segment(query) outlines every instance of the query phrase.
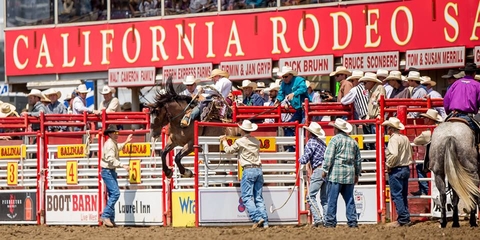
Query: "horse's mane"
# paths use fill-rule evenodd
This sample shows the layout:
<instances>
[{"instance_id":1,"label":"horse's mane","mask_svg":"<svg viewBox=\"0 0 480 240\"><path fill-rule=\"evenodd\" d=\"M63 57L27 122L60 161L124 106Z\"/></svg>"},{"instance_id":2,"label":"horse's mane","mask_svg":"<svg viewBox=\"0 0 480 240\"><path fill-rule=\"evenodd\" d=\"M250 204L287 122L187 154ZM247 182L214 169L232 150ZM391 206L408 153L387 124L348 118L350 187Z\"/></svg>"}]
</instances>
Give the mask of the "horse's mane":
<instances>
[{"instance_id":1,"label":"horse's mane","mask_svg":"<svg viewBox=\"0 0 480 240\"><path fill-rule=\"evenodd\" d=\"M169 76L164 87L166 91L164 92L157 90L156 92L157 96L155 98L155 107L158 108L162 108L168 103L175 101L184 101L188 103L192 101L192 97L190 96L177 94L173 87L172 76Z\"/></svg>"}]
</instances>

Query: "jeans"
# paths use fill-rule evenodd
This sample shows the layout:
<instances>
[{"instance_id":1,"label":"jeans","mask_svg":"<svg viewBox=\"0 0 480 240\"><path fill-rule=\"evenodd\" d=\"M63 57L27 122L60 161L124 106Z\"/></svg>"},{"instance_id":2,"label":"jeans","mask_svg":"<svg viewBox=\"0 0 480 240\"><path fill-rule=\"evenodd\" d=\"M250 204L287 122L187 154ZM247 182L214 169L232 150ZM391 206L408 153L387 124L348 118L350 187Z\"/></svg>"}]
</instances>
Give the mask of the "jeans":
<instances>
[{"instance_id":1,"label":"jeans","mask_svg":"<svg viewBox=\"0 0 480 240\"><path fill-rule=\"evenodd\" d=\"M200 114L200 110L199 106L197 106L193 108L190 115L190 119L192 120L196 119L199 115Z\"/></svg>"},{"instance_id":2,"label":"jeans","mask_svg":"<svg viewBox=\"0 0 480 240\"><path fill-rule=\"evenodd\" d=\"M327 185L325 181L322 177L323 170L319 166L314 170L310 179L309 196L307 200L310 206L310 210L315 224L316 223L323 223L324 216L327 210L327 204L328 200L327 191ZM322 208L321 212L316 200L316 196L320 190L320 197Z\"/></svg>"},{"instance_id":3,"label":"jeans","mask_svg":"<svg viewBox=\"0 0 480 240\"><path fill-rule=\"evenodd\" d=\"M428 195L429 189L428 182L426 181L419 181L419 190L426 195ZM423 171L424 165L425 164L418 164L416 165L416 169L418 177L419 178L424 178L426 177Z\"/></svg>"},{"instance_id":4,"label":"jeans","mask_svg":"<svg viewBox=\"0 0 480 240\"><path fill-rule=\"evenodd\" d=\"M241 182L241 197L244 204L248 212L250 218L253 222L257 223L260 219L264 219L264 226L268 226L268 218L264 201L262 194L264 181L262 169L260 168L248 168L243 170Z\"/></svg>"},{"instance_id":5,"label":"jeans","mask_svg":"<svg viewBox=\"0 0 480 240\"><path fill-rule=\"evenodd\" d=\"M297 109L293 115L289 122L293 122L297 121L299 123L304 123L304 113L303 109ZM284 136L295 136L295 128L289 127L285 128L284 129ZM293 146L284 147L287 152L295 152L295 147Z\"/></svg>"},{"instance_id":6,"label":"jeans","mask_svg":"<svg viewBox=\"0 0 480 240\"><path fill-rule=\"evenodd\" d=\"M389 181L390 191L392 199L395 204L398 217L397 220L401 225L406 224L410 222L410 216L408 208L408 202L407 198L408 192L408 181L410 173L409 167L399 167L395 168L392 168L389 174Z\"/></svg>"},{"instance_id":7,"label":"jeans","mask_svg":"<svg viewBox=\"0 0 480 240\"><path fill-rule=\"evenodd\" d=\"M341 194L345 202L346 208L346 213L347 223L349 227L353 227L358 226L356 208L353 195L354 191L354 184L341 184L329 181L327 190L328 192L328 198L327 213L325 219L325 227L336 227L337 223L337 217L336 219L337 209L337 203L339 194Z\"/></svg>"},{"instance_id":8,"label":"jeans","mask_svg":"<svg viewBox=\"0 0 480 240\"><path fill-rule=\"evenodd\" d=\"M107 190L108 196L108 200L104 208L101 218L109 219L113 222L115 218L115 205L118 200L120 195L120 191L118 185L117 178L117 174L115 170L114 169L110 169L102 168L101 173L102 178Z\"/></svg>"}]
</instances>

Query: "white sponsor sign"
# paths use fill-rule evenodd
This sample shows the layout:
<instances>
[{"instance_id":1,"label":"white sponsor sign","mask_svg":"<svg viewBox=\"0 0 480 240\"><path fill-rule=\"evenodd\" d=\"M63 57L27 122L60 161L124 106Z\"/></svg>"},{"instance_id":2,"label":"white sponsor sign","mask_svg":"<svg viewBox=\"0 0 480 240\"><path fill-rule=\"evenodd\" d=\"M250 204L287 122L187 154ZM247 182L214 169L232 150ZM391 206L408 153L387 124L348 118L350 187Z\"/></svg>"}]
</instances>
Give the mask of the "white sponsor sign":
<instances>
[{"instance_id":1,"label":"white sponsor sign","mask_svg":"<svg viewBox=\"0 0 480 240\"><path fill-rule=\"evenodd\" d=\"M45 203L46 207L46 224L51 225L97 225L99 220L99 210L100 199L98 196L98 190L47 190L46 193Z\"/></svg>"},{"instance_id":2,"label":"white sponsor sign","mask_svg":"<svg viewBox=\"0 0 480 240\"><path fill-rule=\"evenodd\" d=\"M171 75L172 75L172 79L174 83L181 83L188 75L192 75L196 78L200 79L204 81L209 77L212 70L212 63L202 63L198 64L179 65L171 66L164 66L163 69L163 78L166 79Z\"/></svg>"},{"instance_id":3,"label":"white sponsor sign","mask_svg":"<svg viewBox=\"0 0 480 240\"><path fill-rule=\"evenodd\" d=\"M162 189L146 189L144 190L120 190L120 196L115 206L115 222L119 225L158 225L163 224L163 214Z\"/></svg>"},{"instance_id":4,"label":"white sponsor sign","mask_svg":"<svg viewBox=\"0 0 480 240\"><path fill-rule=\"evenodd\" d=\"M210 223L219 222L223 223L228 222L251 222L248 216L246 208L242 202L240 188L213 188L203 189L199 189L199 219L200 223ZM297 222L298 212L298 196L297 198L298 191L296 188L291 197L284 207L272 214L269 210L273 203L273 208L280 208L288 197L292 188L282 187L263 187L263 196L264 200L269 222Z\"/></svg>"},{"instance_id":5,"label":"white sponsor sign","mask_svg":"<svg viewBox=\"0 0 480 240\"><path fill-rule=\"evenodd\" d=\"M109 69L108 74L108 85L112 87L121 87L144 86L151 86L155 85L155 80L156 76L155 67L144 67L140 68L131 68L113 69Z\"/></svg>"},{"instance_id":6,"label":"white sponsor sign","mask_svg":"<svg viewBox=\"0 0 480 240\"><path fill-rule=\"evenodd\" d=\"M333 70L334 63L334 59L333 55L326 55L322 56L303 57L293 58L283 58L279 60L279 66L280 70L283 66L290 66L293 70L297 71L299 75L303 76L314 75L325 75L330 74Z\"/></svg>"},{"instance_id":7,"label":"white sponsor sign","mask_svg":"<svg viewBox=\"0 0 480 240\"><path fill-rule=\"evenodd\" d=\"M365 53L355 54L343 54L343 66L350 70L360 70L368 72L375 72L379 69L383 69L391 71L392 70L399 70L399 53L397 50L392 52Z\"/></svg>"},{"instance_id":8,"label":"white sponsor sign","mask_svg":"<svg viewBox=\"0 0 480 240\"><path fill-rule=\"evenodd\" d=\"M431 181L431 190L432 200L431 202L432 216L437 218L441 218L441 209L440 194L436 186L435 181ZM453 217L452 191L448 191L446 195L446 213L447 217ZM435 179L433 172L431 172L431 179ZM446 178L445 177L446 183L448 183L448 179ZM461 208L459 208L461 213L463 212Z\"/></svg>"},{"instance_id":9,"label":"white sponsor sign","mask_svg":"<svg viewBox=\"0 0 480 240\"><path fill-rule=\"evenodd\" d=\"M429 69L457 67L461 67L465 65L465 47L450 47L448 48L426 49L416 50L412 50L406 51L406 69L413 67L419 69Z\"/></svg>"},{"instance_id":10,"label":"white sponsor sign","mask_svg":"<svg viewBox=\"0 0 480 240\"><path fill-rule=\"evenodd\" d=\"M355 185L354 190L354 199L356 208L357 218L358 223L377 223L377 202L376 185ZM347 223L345 203L340 193L337 202L337 221L340 223ZM320 202L320 198L318 193L317 198L317 202L319 205L319 211L323 212Z\"/></svg>"},{"instance_id":11,"label":"white sponsor sign","mask_svg":"<svg viewBox=\"0 0 480 240\"><path fill-rule=\"evenodd\" d=\"M478 65L476 66L480 65L480 46L478 46L474 48L474 62Z\"/></svg>"},{"instance_id":12,"label":"white sponsor sign","mask_svg":"<svg viewBox=\"0 0 480 240\"><path fill-rule=\"evenodd\" d=\"M252 80L264 78L271 78L272 74L272 59L260 59L258 60L241 61L227 62L221 62L219 66L220 69L228 72L230 76L229 79L232 80L243 80L248 79Z\"/></svg>"}]
</instances>

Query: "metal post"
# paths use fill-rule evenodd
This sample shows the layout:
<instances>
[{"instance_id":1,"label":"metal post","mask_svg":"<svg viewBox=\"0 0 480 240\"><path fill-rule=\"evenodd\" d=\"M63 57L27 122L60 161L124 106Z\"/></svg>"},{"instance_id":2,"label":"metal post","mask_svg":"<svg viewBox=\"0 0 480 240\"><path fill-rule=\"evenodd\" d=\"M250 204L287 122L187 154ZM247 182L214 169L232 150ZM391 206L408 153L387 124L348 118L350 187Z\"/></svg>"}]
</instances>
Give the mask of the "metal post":
<instances>
[{"instance_id":1,"label":"metal post","mask_svg":"<svg viewBox=\"0 0 480 240\"><path fill-rule=\"evenodd\" d=\"M107 21L111 20L111 0L107 0Z\"/></svg>"},{"instance_id":2,"label":"metal post","mask_svg":"<svg viewBox=\"0 0 480 240\"><path fill-rule=\"evenodd\" d=\"M195 211L195 226L199 228L199 212L200 208L199 203L199 165L198 161L199 157L199 151L198 147L199 143L198 138L198 133L199 135L198 129L199 125L197 120L194 123L194 151L195 155L194 160L194 173L195 203L196 208Z\"/></svg>"},{"instance_id":3,"label":"metal post","mask_svg":"<svg viewBox=\"0 0 480 240\"><path fill-rule=\"evenodd\" d=\"M403 105L397 107L397 117L405 126L407 123L407 106ZM406 129L402 130L401 129L401 133L405 135L406 133Z\"/></svg>"}]
</instances>

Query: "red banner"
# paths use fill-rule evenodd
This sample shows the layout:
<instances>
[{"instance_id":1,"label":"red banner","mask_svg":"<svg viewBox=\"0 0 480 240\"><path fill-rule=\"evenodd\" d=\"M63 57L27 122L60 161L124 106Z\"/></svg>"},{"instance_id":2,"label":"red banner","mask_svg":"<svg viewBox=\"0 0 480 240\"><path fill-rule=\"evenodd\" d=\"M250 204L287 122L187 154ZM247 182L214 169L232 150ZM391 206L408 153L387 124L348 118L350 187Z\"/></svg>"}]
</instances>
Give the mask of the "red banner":
<instances>
[{"instance_id":1,"label":"red banner","mask_svg":"<svg viewBox=\"0 0 480 240\"><path fill-rule=\"evenodd\" d=\"M404 52L408 50L460 46L471 48L478 44L480 33L480 5L479 1L437 0L434 9L431 1L417 0L366 5L353 5L292 10L284 11L157 20L141 19L137 22L81 26L12 30L7 30L5 35L7 76L55 73L106 71L111 68L156 67L197 63L214 63L260 59L270 59L274 61L284 58L329 55L341 56L345 54L390 51Z\"/></svg>"}]
</instances>

